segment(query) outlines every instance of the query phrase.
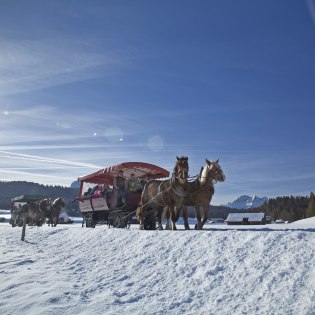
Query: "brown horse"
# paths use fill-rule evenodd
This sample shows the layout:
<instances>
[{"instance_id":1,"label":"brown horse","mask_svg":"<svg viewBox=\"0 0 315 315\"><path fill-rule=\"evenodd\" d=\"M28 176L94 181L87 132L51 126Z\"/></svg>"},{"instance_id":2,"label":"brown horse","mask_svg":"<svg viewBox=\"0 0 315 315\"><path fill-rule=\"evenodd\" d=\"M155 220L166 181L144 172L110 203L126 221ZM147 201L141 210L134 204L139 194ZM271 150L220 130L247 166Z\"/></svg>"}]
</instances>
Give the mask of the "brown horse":
<instances>
[{"instance_id":1,"label":"brown horse","mask_svg":"<svg viewBox=\"0 0 315 315\"><path fill-rule=\"evenodd\" d=\"M214 183L218 182L222 182L225 180L225 176L219 164L219 160L215 161L210 161L206 159L206 165L202 170L198 178L194 181L188 184L188 190L189 192L185 198L184 202L183 215L185 229L189 229L187 210L186 206L191 206L195 207L196 212L197 222L196 229L202 229L208 218L208 214L209 206L211 200L214 193ZM201 217L200 208L203 208L203 218L201 222Z\"/></svg>"},{"instance_id":2,"label":"brown horse","mask_svg":"<svg viewBox=\"0 0 315 315\"><path fill-rule=\"evenodd\" d=\"M11 212L11 217L10 222L12 225L12 227L18 226L22 226L23 225L23 221L25 218L26 223L30 226L35 226L33 225L41 226L44 224L45 220L45 214L41 211L43 210L39 209L38 203L34 202L28 202L21 205L21 203L18 207L14 207L14 208Z\"/></svg>"},{"instance_id":3,"label":"brown horse","mask_svg":"<svg viewBox=\"0 0 315 315\"><path fill-rule=\"evenodd\" d=\"M137 217L140 224L140 229L151 229L155 228L155 216L159 217L159 228L161 228L161 215L164 207L167 206L169 209L172 221L172 226L173 230L176 230L177 213L174 210L180 209L183 205L184 198L186 194L188 173L188 157L179 157L174 168L174 172L171 178L163 181L159 180L152 180L146 183L142 192L140 205L137 210Z\"/></svg>"},{"instance_id":4,"label":"brown horse","mask_svg":"<svg viewBox=\"0 0 315 315\"><path fill-rule=\"evenodd\" d=\"M27 202L28 210L28 225L31 226L35 225L40 226L41 226L44 224L45 220L45 216L44 212L40 209L38 203L29 202L28 204Z\"/></svg>"},{"instance_id":5,"label":"brown horse","mask_svg":"<svg viewBox=\"0 0 315 315\"><path fill-rule=\"evenodd\" d=\"M39 206L39 207L43 212L48 219L48 225L55 227L57 226L59 220L59 216L62 208L65 207L65 202L63 198L59 197L52 202L52 200L50 199L44 199L40 201Z\"/></svg>"}]
</instances>

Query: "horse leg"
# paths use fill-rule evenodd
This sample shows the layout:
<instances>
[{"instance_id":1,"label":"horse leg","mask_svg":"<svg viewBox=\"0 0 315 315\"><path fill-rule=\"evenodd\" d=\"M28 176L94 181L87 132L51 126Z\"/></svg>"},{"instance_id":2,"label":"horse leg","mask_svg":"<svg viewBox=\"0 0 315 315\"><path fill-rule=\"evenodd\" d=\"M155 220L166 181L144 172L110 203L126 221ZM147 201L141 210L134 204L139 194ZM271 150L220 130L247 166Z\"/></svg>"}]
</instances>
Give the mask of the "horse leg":
<instances>
[{"instance_id":1,"label":"horse leg","mask_svg":"<svg viewBox=\"0 0 315 315\"><path fill-rule=\"evenodd\" d=\"M171 206L170 207L170 211L172 223L172 230L177 230L176 223L176 215L175 210L173 205Z\"/></svg>"},{"instance_id":2,"label":"horse leg","mask_svg":"<svg viewBox=\"0 0 315 315\"><path fill-rule=\"evenodd\" d=\"M188 222L188 218L187 207L184 206L183 209L183 218L185 230L190 230L190 228Z\"/></svg>"},{"instance_id":3,"label":"horse leg","mask_svg":"<svg viewBox=\"0 0 315 315\"><path fill-rule=\"evenodd\" d=\"M165 229L167 230L171 230L172 228L170 221L170 210L168 206L166 209L166 224Z\"/></svg>"},{"instance_id":4,"label":"horse leg","mask_svg":"<svg viewBox=\"0 0 315 315\"><path fill-rule=\"evenodd\" d=\"M59 221L60 210L59 212L58 210L55 216L55 225L54 226L56 227Z\"/></svg>"},{"instance_id":5,"label":"horse leg","mask_svg":"<svg viewBox=\"0 0 315 315\"><path fill-rule=\"evenodd\" d=\"M208 203L203 206L204 213L202 223L202 228L206 222L208 218L209 205Z\"/></svg>"},{"instance_id":6,"label":"horse leg","mask_svg":"<svg viewBox=\"0 0 315 315\"><path fill-rule=\"evenodd\" d=\"M195 227L197 230L201 230L202 229L201 218L200 208L201 207L197 206L195 208L196 211L197 223Z\"/></svg>"},{"instance_id":7,"label":"horse leg","mask_svg":"<svg viewBox=\"0 0 315 315\"><path fill-rule=\"evenodd\" d=\"M158 229L160 230L164 230L163 228L162 221L163 211L163 207L158 207L157 210L157 215L156 215L158 223Z\"/></svg>"},{"instance_id":8,"label":"horse leg","mask_svg":"<svg viewBox=\"0 0 315 315\"><path fill-rule=\"evenodd\" d=\"M144 210L142 206L139 206L136 211L136 215L139 222L139 228L140 230L144 230L144 216L143 214Z\"/></svg>"},{"instance_id":9,"label":"horse leg","mask_svg":"<svg viewBox=\"0 0 315 315\"><path fill-rule=\"evenodd\" d=\"M58 218L59 217L55 216L54 221L54 227L56 227L58 223Z\"/></svg>"},{"instance_id":10,"label":"horse leg","mask_svg":"<svg viewBox=\"0 0 315 315\"><path fill-rule=\"evenodd\" d=\"M29 226L33 226L34 225L33 214L30 208L27 213L28 220L28 224Z\"/></svg>"}]
</instances>

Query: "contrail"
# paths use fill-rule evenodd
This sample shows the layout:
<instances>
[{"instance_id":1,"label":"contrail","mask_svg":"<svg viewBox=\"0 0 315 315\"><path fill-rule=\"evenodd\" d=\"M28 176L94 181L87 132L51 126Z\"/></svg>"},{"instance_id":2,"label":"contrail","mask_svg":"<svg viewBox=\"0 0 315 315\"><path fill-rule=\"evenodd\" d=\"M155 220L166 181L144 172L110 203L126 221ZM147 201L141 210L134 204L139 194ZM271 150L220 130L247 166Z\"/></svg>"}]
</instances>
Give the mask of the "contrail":
<instances>
[{"instance_id":1,"label":"contrail","mask_svg":"<svg viewBox=\"0 0 315 315\"><path fill-rule=\"evenodd\" d=\"M14 159L24 160L36 162L50 163L55 164L59 164L75 167L73 166L88 168L103 168L100 166L88 163L76 162L67 160L59 159L48 158L39 156L24 154L14 153L6 151L0 151L1 154L6 154L3 157Z\"/></svg>"}]
</instances>

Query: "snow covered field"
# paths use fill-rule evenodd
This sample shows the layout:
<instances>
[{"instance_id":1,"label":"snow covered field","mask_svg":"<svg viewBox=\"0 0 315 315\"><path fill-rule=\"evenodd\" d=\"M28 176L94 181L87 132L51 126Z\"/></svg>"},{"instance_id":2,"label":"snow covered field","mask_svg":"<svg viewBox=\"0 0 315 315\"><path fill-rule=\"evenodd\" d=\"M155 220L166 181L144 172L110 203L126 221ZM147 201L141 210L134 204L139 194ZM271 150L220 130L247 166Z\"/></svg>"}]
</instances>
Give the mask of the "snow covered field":
<instances>
[{"instance_id":1,"label":"snow covered field","mask_svg":"<svg viewBox=\"0 0 315 315\"><path fill-rule=\"evenodd\" d=\"M233 226L209 224L205 231L139 231L135 225L128 229L109 229L105 226L98 226L94 229L81 228L80 224L60 225L55 228L47 227L27 227L25 243L21 241L21 228L13 228L7 223L0 223L0 314L182 314L315 314L315 217L291 224L256 226Z\"/></svg>"}]
</instances>

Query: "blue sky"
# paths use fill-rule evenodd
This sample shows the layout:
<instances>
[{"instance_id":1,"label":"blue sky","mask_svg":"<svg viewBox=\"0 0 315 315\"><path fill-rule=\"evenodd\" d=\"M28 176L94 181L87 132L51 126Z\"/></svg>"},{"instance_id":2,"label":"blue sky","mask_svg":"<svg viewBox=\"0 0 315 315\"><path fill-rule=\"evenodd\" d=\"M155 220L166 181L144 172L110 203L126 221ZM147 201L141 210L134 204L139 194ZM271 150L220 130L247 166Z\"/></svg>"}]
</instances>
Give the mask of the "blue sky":
<instances>
[{"instance_id":1,"label":"blue sky","mask_svg":"<svg viewBox=\"0 0 315 315\"><path fill-rule=\"evenodd\" d=\"M25 180L47 184L68 186L78 177L104 167L126 161L142 161L159 165L171 171L177 156L185 155L189 157L190 175L195 175L205 163L205 158L212 160L219 158L226 177L226 182L217 184L213 204L225 204L244 194L272 197L286 195L308 195L315 188L315 149L313 143L315 132L314 122L315 106L315 1L274 0L142 1L66 1L46 0L34 1L0 0L0 180Z\"/></svg>"}]
</instances>

